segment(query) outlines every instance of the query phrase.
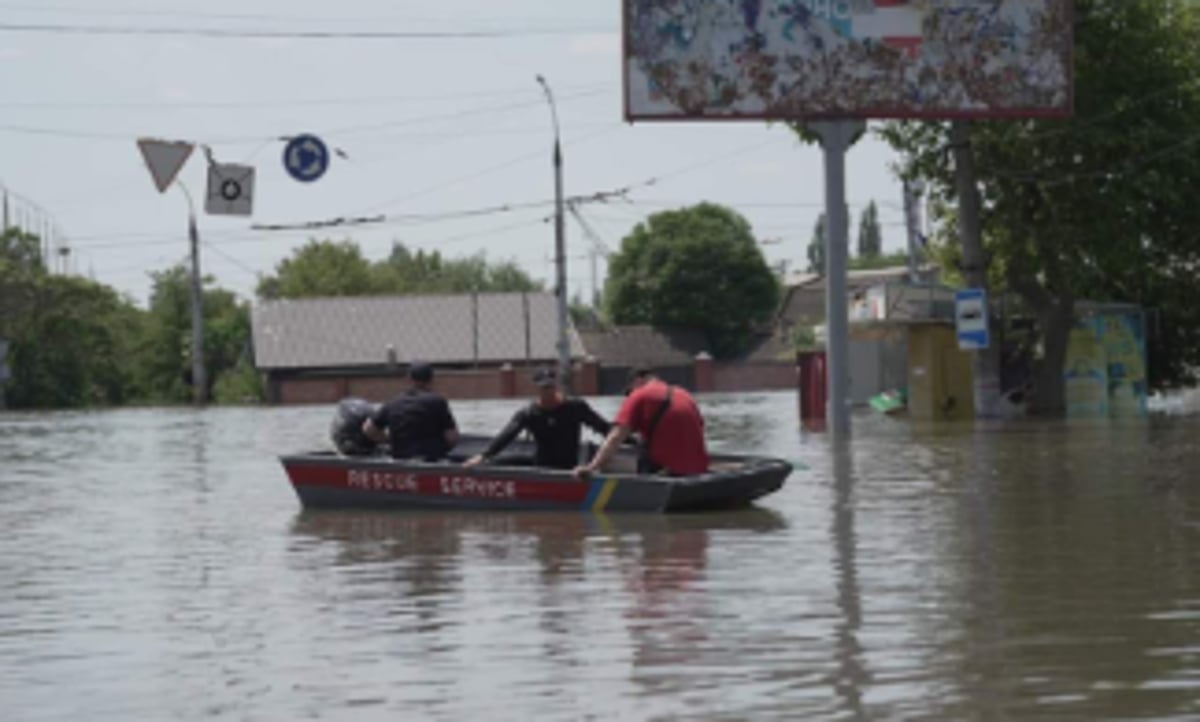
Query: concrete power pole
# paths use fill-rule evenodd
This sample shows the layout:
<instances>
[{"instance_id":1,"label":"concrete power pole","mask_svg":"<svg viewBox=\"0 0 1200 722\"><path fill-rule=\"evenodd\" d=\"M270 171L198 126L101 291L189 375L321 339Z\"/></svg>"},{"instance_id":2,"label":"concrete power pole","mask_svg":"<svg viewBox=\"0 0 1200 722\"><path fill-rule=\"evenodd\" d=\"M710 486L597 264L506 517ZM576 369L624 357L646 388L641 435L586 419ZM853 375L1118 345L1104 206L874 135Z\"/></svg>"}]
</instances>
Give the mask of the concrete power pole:
<instances>
[{"instance_id":1,"label":"concrete power pole","mask_svg":"<svg viewBox=\"0 0 1200 722\"><path fill-rule=\"evenodd\" d=\"M970 126L967 121L957 120L952 123L951 134L959 209L959 233L963 256L963 272L968 287L987 290L987 264L982 245L980 209L981 202L970 139ZM975 351L973 357L973 373L975 409L977 418L994 418L1001 415L1001 394L999 374L999 350L994 342L988 348Z\"/></svg>"},{"instance_id":2,"label":"concrete power pole","mask_svg":"<svg viewBox=\"0 0 1200 722\"><path fill-rule=\"evenodd\" d=\"M191 306L192 328L192 363L193 403L202 406L207 400L207 377L204 356L204 334L203 303L199 256L199 236L194 212L189 212L189 237L191 260Z\"/></svg>"},{"instance_id":3,"label":"concrete power pole","mask_svg":"<svg viewBox=\"0 0 1200 722\"><path fill-rule=\"evenodd\" d=\"M909 282L915 284L921 281L919 269L920 265L921 245L921 198L923 194L923 185L918 181L904 180L903 185L903 201L907 239L907 259Z\"/></svg>"},{"instance_id":4,"label":"concrete power pole","mask_svg":"<svg viewBox=\"0 0 1200 722\"><path fill-rule=\"evenodd\" d=\"M553 163L555 179L555 222L556 292L558 327L558 373L559 381L563 388L568 391L572 388L570 350L568 335L568 309L565 240L565 227L563 185L563 159L556 107L551 89L543 76L537 75L537 81L542 87L551 110L554 129Z\"/></svg>"}]
</instances>

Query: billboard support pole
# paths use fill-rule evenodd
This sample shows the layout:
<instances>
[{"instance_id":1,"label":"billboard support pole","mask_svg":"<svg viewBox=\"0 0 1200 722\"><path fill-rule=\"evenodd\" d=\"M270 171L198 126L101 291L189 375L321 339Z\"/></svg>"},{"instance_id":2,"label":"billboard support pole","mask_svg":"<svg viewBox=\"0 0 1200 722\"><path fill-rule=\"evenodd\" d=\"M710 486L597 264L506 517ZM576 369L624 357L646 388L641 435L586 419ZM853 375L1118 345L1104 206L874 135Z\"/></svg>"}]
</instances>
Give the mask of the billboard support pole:
<instances>
[{"instance_id":1,"label":"billboard support pole","mask_svg":"<svg viewBox=\"0 0 1200 722\"><path fill-rule=\"evenodd\" d=\"M826 335L828 402L827 418L829 432L835 441L850 435L849 404L849 334L847 284L848 244L848 212L846 200L845 156L849 147L866 127L862 120L835 120L810 123L806 126L820 137L824 153L825 179L825 211L828 222L827 246L825 255L826 273Z\"/></svg>"}]
</instances>

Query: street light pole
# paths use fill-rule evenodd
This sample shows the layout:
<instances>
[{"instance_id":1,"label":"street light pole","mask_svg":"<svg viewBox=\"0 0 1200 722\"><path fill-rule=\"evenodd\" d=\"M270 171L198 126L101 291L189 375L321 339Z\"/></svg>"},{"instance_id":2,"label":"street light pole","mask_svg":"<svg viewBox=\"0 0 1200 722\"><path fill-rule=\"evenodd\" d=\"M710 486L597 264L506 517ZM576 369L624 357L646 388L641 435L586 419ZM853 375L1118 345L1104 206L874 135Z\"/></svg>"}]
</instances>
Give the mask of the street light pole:
<instances>
[{"instance_id":1,"label":"street light pole","mask_svg":"<svg viewBox=\"0 0 1200 722\"><path fill-rule=\"evenodd\" d=\"M563 161L557 112L552 91L542 74L535 77L543 89L551 111L554 133L553 163L555 178L555 221L556 293L558 324L558 376L564 389L571 390L571 381L570 348L567 334L568 308L566 280L565 231L562 165Z\"/></svg>"},{"instance_id":2,"label":"street light pole","mask_svg":"<svg viewBox=\"0 0 1200 722\"><path fill-rule=\"evenodd\" d=\"M181 181L175 181L186 197L189 208L189 217L188 226L191 262L191 295L193 403L198 406L205 404L207 400L207 377L204 359L204 339L203 302L199 260L199 239L193 200L190 193Z\"/></svg>"}]
</instances>

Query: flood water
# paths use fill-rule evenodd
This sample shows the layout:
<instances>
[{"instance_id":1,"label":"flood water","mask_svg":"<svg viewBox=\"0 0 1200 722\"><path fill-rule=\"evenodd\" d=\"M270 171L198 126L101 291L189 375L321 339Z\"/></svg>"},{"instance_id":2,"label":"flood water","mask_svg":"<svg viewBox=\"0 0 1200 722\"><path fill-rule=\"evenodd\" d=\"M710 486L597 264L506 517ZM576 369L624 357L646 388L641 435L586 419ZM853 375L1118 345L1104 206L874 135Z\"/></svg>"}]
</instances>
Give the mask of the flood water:
<instances>
[{"instance_id":1,"label":"flood water","mask_svg":"<svg viewBox=\"0 0 1200 722\"><path fill-rule=\"evenodd\" d=\"M1069 720L1200 720L1200 419L1176 418L1106 424L1027 423L992 427L923 427L863 414L847 450L799 430L792 394L701 396L714 449L772 454L803 463L782 491L749 511L677 517L462 513L302 513L276 455L326 445L331 408L152 410L0 416L0 720L662 720ZM456 403L460 425L475 432L499 429L514 402ZM611 414L617 399L600 399L596 407Z\"/></svg>"}]
</instances>

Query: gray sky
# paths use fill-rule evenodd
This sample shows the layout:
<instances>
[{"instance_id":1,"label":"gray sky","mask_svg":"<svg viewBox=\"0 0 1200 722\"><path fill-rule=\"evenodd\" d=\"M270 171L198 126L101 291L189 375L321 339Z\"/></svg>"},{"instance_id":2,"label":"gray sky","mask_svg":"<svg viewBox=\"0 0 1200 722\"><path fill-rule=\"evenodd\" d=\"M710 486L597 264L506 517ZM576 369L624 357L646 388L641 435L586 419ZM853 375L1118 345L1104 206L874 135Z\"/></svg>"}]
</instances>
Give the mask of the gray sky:
<instances>
[{"instance_id":1,"label":"gray sky","mask_svg":"<svg viewBox=\"0 0 1200 722\"><path fill-rule=\"evenodd\" d=\"M585 216L613 251L631 227L651 212L703 200L728 204L749 217L770 261L789 260L793 269L806 266L805 248L823 201L821 151L800 144L786 128L755 123L622 123L619 1L509 0L505 2L344 0L336 4L311 0L0 0L0 23L288 31L514 31L499 38L328 40L72 34L0 30L0 183L46 210L75 248L75 268L144 301L149 289L148 273L186 258L186 203L178 188L158 195L134 143L146 136L208 143L218 161L253 163L258 175L253 219L201 215L202 265L221 285L252 298L257 273L268 273L312 232L251 232L250 224L298 222L367 214L426 214L551 200L550 116L534 77L544 73L557 95L565 148L566 194L580 195L634 185L628 201L586 206ZM456 257L483 251L493 260L512 259L541 280L552 276L553 229L548 206L475 217L329 231L319 235L355 239L372 260L386 255L393 240ZM869 135L848 156L848 194L854 219L871 198L880 204L885 251L904 247L899 184L887 167L896 156ZM316 184L291 181L282 167L280 137L312 131L345 153ZM570 293L590 294L589 242L574 221L567 222ZM180 175L202 205L206 162L197 152Z\"/></svg>"}]
</instances>

